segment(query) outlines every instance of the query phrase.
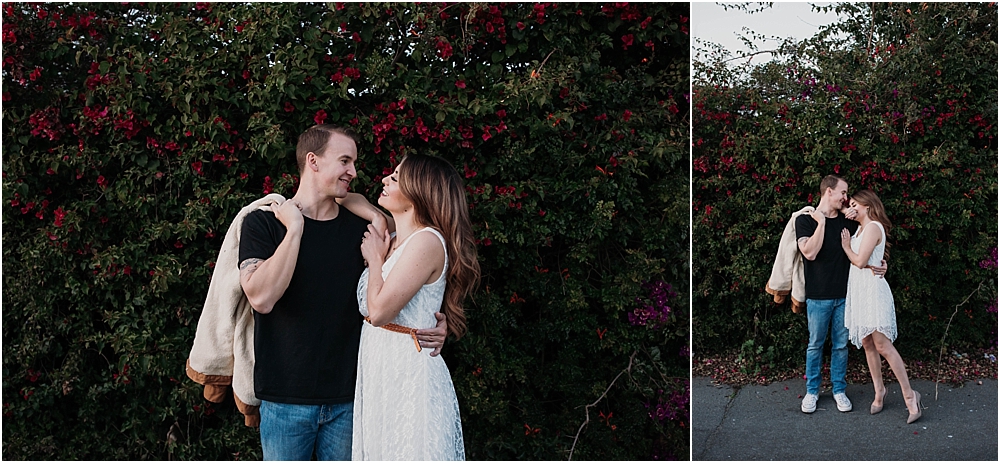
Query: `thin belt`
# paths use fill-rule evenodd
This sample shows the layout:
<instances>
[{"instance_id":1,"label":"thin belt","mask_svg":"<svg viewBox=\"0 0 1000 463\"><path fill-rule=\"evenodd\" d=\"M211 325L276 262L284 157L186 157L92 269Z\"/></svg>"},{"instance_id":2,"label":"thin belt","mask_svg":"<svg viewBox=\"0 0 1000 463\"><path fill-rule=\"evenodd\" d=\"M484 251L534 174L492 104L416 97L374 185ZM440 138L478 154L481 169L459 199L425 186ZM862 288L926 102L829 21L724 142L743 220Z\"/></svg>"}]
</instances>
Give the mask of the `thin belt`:
<instances>
[{"instance_id":1,"label":"thin belt","mask_svg":"<svg viewBox=\"0 0 1000 463\"><path fill-rule=\"evenodd\" d=\"M404 326L392 323L389 323L378 327L386 330L404 334L408 334L413 340L415 345L418 352L423 351L418 341L416 334L417 329ZM365 317L365 321L371 324L370 317Z\"/></svg>"}]
</instances>

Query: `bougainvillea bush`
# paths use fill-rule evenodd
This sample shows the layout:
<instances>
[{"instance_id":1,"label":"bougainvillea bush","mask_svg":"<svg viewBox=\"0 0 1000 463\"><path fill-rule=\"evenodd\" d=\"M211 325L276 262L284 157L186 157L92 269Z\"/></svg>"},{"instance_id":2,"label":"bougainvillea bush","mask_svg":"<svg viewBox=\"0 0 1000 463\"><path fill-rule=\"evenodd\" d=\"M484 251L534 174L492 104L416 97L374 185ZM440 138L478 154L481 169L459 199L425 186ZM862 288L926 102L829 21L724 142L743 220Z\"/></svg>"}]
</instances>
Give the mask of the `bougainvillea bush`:
<instances>
[{"instance_id":1,"label":"bougainvillea bush","mask_svg":"<svg viewBox=\"0 0 1000 463\"><path fill-rule=\"evenodd\" d=\"M380 180L403 154L416 151L443 156L464 173L484 277L467 306L469 335L444 347L462 409L468 457L476 459L602 459L688 458L688 309L686 301L688 266L688 9L686 4L311 4L3 4L3 453L9 459L259 459L259 438L230 403L209 404L183 371L216 257L229 223L242 206L270 191L290 196L296 188L294 140L307 126L324 122L354 127L361 136L357 191L376 199Z\"/></svg>"},{"instance_id":2,"label":"bougainvillea bush","mask_svg":"<svg viewBox=\"0 0 1000 463\"><path fill-rule=\"evenodd\" d=\"M788 306L776 306L764 291L783 230L793 211L819 202L819 182L827 173L844 176L852 192L869 187L879 195L894 226L890 233L887 279L894 293L899 335L896 345L904 355L935 355L957 306L945 344L981 347L996 345L996 310L996 268L978 264L995 251L997 243L997 4L839 4L823 8L839 12L842 18L806 41L786 41L775 46L771 60L763 53L737 59L708 43L693 67L693 330L696 351L742 350L749 361L802 364L808 336L805 317L793 314Z\"/></svg>"}]
</instances>

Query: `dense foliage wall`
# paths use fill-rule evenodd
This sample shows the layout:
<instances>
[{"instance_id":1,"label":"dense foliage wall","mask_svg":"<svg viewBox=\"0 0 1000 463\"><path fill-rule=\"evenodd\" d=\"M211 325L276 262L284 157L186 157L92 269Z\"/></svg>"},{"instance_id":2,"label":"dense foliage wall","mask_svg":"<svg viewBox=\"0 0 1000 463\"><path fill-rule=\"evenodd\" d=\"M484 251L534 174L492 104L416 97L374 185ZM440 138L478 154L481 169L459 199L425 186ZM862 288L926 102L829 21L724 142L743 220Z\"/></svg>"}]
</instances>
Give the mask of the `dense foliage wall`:
<instances>
[{"instance_id":1,"label":"dense foliage wall","mask_svg":"<svg viewBox=\"0 0 1000 463\"><path fill-rule=\"evenodd\" d=\"M465 174L484 277L478 292L468 302L469 334L443 350L457 387L470 459L567 459L638 459L688 457L688 327L686 293L688 226L688 9L686 4L116 4L3 4L3 456L8 459L259 459L259 439L230 403L210 404L183 371L218 249L233 216L244 205L270 191L292 195L296 184L294 140L306 127L322 121L352 126L363 136L355 190L376 198L379 181L403 153L417 151L443 156Z\"/></svg>"},{"instance_id":2,"label":"dense foliage wall","mask_svg":"<svg viewBox=\"0 0 1000 463\"><path fill-rule=\"evenodd\" d=\"M770 61L761 49L737 60L709 44L693 69L693 327L695 351L739 349L748 361L802 363L808 337L805 317L792 314L788 306L776 307L764 291L783 229L794 211L819 201L819 181L833 172L845 177L851 190L874 189L885 205L891 221L888 281L894 293L899 331L898 347L906 354L923 355L940 345L949 321L958 308L946 341L949 345L996 346L997 149L997 4L873 4L831 5L843 18L808 40L780 43Z\"/></svg>"}]
</instances>

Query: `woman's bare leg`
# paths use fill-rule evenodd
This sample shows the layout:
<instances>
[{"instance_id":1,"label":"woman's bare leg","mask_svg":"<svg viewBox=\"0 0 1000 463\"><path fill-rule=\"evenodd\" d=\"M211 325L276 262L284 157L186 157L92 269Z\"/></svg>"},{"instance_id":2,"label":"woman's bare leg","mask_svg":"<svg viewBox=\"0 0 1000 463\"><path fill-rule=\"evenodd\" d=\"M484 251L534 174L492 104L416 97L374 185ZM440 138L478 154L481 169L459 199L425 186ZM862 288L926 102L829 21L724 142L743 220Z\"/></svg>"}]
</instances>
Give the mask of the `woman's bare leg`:
<instances>
[{"instance_id":1,"label":"woman's bare leg","mask_svg":"<svg viewBox=\"0 0 1000 463\"><path fill-rule=\"evenodd\" d=\"M871 337L878 351L887 361L894 374L899 382L907 408L912 415L918 413L918 406L912 389L909 382L905 364L890 340L883 334L879 332L874 332Z\"/></svg>"},{"instance_id":2,"label":"woman's bare leg","mask_svg":"<svg viewBox=\"0 0 1000 463\"><path fill-rule=\"evenodd\" d=\"M881 357L873 340L871 335L862 339L862 345L865 351L866 358L867 362L873 382L875 397L872 404L874 408L879 408L883 405L883 401L885 394L885 388L881 371Z\"/></svg>"}]
</instances>

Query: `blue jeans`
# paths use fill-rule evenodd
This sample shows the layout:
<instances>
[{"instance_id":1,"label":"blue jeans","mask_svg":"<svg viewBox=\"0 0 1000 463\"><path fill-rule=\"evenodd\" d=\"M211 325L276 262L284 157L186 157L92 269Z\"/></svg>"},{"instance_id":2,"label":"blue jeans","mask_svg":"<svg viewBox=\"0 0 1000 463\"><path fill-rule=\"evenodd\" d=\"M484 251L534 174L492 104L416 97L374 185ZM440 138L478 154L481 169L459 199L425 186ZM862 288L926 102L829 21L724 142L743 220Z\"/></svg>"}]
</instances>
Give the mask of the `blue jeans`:
<instances>
[{"instance_id":1,"label":"blue jeans","mask_svg":"<svg viewBox=\"0 0 1000 463\"><path fill-rule=\"evenodd\" d=\"M821 383L821 372L823 360L823 348L826 341L828 332L831 332L832 344L830 366L830 374L834 394L846 392L846 368L847 370L849 332L844 323L845 309L845 299L820 300L806 299L809 336L806 361L806 381L807 393L818 394Z\"/></svg>"},{"instance_id":2,"label":"blue jeans","mask_svg":"<svg viewBox=\"0 0 1000 463\"><path fill-rule=\"evenodd\" d=\"M264 460L311 460L315 452L316 460L351 460L352 454L353 424L353 401L341 404L311 405L288 404L262 401L259 411L261 416L260 432Z\"/></svg>"}]
</instances>

